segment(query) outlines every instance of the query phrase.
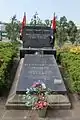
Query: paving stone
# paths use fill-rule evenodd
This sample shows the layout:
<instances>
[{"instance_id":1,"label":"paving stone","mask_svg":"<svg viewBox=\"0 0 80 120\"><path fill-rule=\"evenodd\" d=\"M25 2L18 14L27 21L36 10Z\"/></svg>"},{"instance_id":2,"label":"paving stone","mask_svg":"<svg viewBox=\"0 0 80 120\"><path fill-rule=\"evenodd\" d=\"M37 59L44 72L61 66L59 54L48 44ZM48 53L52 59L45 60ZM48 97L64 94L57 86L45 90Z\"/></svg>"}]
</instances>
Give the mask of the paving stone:
<instances>
[{"instance_id":1,"label":"paving stone","mask_svg":"<svg viewBox=\"0 0 80 120\"><path fill-rule=\"evenodd\" d=\"M1 120L80 120L80 115L78 116L72 116L72 111L75 111L73 110L48 110L46 118L39 118L37 112L36 111L28 110L6 110L4 114L3 115L2 119L0 119Z\"/></svg>"},{"instance_id":2,"label":"paving stone","mask_svg":"<svg viewBox=\"0 0 80 120\"><path fill-rule=\"evenodd\" d=\"M5 113L6 118L12 118L10 117L14 118L12 117L17 118L22 118L29 113L27 112L23 110L24 111L18 110L6 110L6 115Z\"/></svg>"},{"instance_id":3,"label":"paving stone","mask_svg":"<svg viewBox=\"0 0 80 120\"><path fill-rule=\"evenodd\" d=\"M33 120L33 118L36 118L34 120L38 120L36 119L37 117L36 111L32 111L31 109L31 111L21 110L6 110L5 114L3 115L2 120L18 120L16 119L20 120L19 119L25 120L29 120L27 119Z\"/></svg>"},{"instance_id":4,"label":"paving stone","mask_svg":"<svg viewBox=\"0 0 80 120\"><path fill-rule=\"evenodd\" d=\"M72 113L71 110L48 110L47 115L48 118L52 118L63 119L63 118L72 117Z\"/></svg>"}]
</instances>

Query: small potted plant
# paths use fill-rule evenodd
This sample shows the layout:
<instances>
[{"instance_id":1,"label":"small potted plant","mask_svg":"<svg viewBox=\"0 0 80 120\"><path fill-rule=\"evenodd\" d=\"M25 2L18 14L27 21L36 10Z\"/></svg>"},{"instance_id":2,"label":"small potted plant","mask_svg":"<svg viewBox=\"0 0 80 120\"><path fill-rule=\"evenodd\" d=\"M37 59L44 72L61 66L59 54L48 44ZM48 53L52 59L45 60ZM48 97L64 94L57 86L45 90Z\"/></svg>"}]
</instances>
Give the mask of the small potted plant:
<instances>
[{"instance_id":1,"label":"small potted plant","mask_svg":"<svg viewBox=\"0 0 80 120\"><path fill-rule=\"evenodd\" d=\"M46 116L47 106L48 108L48 103L47 103L45 95L42 93L38 96L38 101L35 103L34 107L38 112L39 117L45 117Z\"/></svg>"}]
</instances>

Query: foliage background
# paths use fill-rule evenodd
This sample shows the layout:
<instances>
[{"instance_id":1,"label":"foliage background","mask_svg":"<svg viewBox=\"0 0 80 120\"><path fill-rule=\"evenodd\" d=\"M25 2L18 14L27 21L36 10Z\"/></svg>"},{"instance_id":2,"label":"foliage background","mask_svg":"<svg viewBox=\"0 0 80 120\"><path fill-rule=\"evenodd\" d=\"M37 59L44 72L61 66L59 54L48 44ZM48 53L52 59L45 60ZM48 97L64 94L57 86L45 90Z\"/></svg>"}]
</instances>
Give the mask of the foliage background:
<instances>
[{"instance_id":1,"label":"foliage background","mask_svg":"<svg viewBox=\"0 0 80 120\"><path fill-rule=\"evenodd\" d=\"M80 46L78 46L80 43L80 28L77 28L76 24L71 20L69 22L65 16L63 16L59 18L61 19L56 19L56 25L57 23L56 29L57 27L56 34L56 41L55 46L57 46L58 50L57 61L64 67L67 72L69 76L69 80L66 82L68 82L70 87L69 87L71 91L78 92L80 92L80 59ZM11 67L15 56L17 55L18 49L15 48L17 48L17 44L16 43L18 39L19 41L19 35L21 26L21 22L17 20L16 15L14 15L11 19L10 23L7 23L6 26L6 30L8 39L12 40L11 41L10 43L1 43L0 41L0 93L1 93L6 90L10 88L11 81L10 80L10 72L12 67ZM29 23L27 20L27 25L34 26L34 25L47 26L51 26L52 20L47 19L43 21L39 18L38 14L35 13L35 14ZM67 45L67 47L63 47L66 43ZM35 18L34 16L36 16L36 20Z\"/></svg>"},{"instance_id":2,"label":"foliage background","mask_svg":"<svg viewBox=\"0 0 80 120\"><path fill-rule=\"evenodd\" d=\"M63 47L61 50L60 48L57 55L57 59L60 64L61 62L61 66L65 69L63 70L66 71L67 74L66 75L67 79L66 77L67 82L66 80L67 84L68 82L68 87L71 92L80 92L80 46L75 47L77 46L70 46L66 47ZM64 74L64 72L62 73Z\"/></svg>"},{"instance_id":3,"label":"foliage background","mask_svg":"<svg viewBox=\"0 0 80 120\"><path fill-rule=\"evenodd\" d=\"M0 94L2 94L6 93L7 89L8 91L12 82L10 79L10 74L11 72L14 59L17 55L17 50L18 52L17 45L16 43L12 44L14 43L8 43L0 42Z\"/></svg>"},{"instance_id":4,"label":"foliage background","mask_svg":"<svg viewBox=\"0 0 80 120\"><path fill-rule=\"evenodd\" d=\"M57 27L56 25L57 30L55 31L57 31L56 34L56 45L60 47L62 47L66 42L69 43L77 45L80 44L80 28L77 28L76 24L71 20L69 22L66 17L67 16L62 16L61 18L60 16L60 20L59 18L58 20L56 16L56 23ZM6 26L7 37L10 39L12 40L10 41L17 41L15 40L19 39L19 34L21 26L21 22L18 20L17 19L15 14L11 19L10 24L9 22ZM40 19L38 14L36 12L33 17L32 17L30 22L26 21L26 25L35 26L35 25L46 26L51 26L52 20L46 19L44 21Z\"/></svg>"}]
</instances>

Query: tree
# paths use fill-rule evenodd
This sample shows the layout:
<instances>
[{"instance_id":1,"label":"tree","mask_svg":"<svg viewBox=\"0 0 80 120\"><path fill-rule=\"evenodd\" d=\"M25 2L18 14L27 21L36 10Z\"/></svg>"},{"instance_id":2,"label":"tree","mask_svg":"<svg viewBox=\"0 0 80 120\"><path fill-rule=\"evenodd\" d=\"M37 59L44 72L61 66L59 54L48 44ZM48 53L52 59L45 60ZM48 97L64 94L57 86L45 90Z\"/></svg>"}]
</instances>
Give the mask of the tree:
<instances>
[{"instance_id":1,"label":"tree","mask_svg":"<svg viewBox=\"0 0 80 120\"><path fill-rule=\"evenodd\" d=\"M76 43L79 43L80 37L79 30L77 30L77 28L73 21L71 21L67 22L67 18L64 16L59 18L61 19L57 21L57 27L56 40L59 47L61 47L65 42L70 41L73 45L76 41Z\"/></svg>"},{"instance_id":2,"label":"tree","mask_svg":"<svg viewBox=\"0 0 80 120\"><path fill-rule=\"evenodd\" d=\"M58 46L60 47L68 40L67 27L67 19L64 15L63 18L62 16L58 22L57 20L57 27L56 38Z\"/></svg>"},{"instance_id":3,"label":"tree","mask_svg":"<svg viewBox=\"0 0 80 120\"><path fill-rule=\"evenodd\" d=\"M73 45L75 43L77 34L77 28L73 21L69 21L68 24L68 33L69 39Z\"/></svg>"},{"instance_id":4,"label":"tree","mask_svg":"<svg viewBox=\"0 0 80 120\"><path fill-rule=\"evenodd\" d=\"M30 25L35 25L33 26L38 25L44 25L44 24L40 18L39 17L37 11L33 16L33 17L30 22Z\"/></svg>"},{"instance_id":5,"label":"tree","mask_svg":"<svg viewBox=\"0 0 80 120\"><path fill-rule=\"evenodd\" d=\"M46 26L51 26L51 20L47 19L44 21Z\"/></svg>"},{"instance_id":6,"label":"tree","mask_svg":"<svg viewBox=\"0 0 80 120\"><path fill-rule=\"evenodd\" d=\"M11 22L6 25L6 29L8 40L9 38L12 42L16 41L19 36L20 24L20 22L16 19L16 15L15 15L11 18Z\"/></svg>"},{"instance_id":7,"label":"tree","mask_svg":"<svg viewBox=\"0 0 80 120\"><path fill-rule=\"evenodd\" d=\"M76 42L76 45L80 44L80 29L77 29L76 37L75 40L76 38L75 44Z\"/></svg>"}]
</instances>

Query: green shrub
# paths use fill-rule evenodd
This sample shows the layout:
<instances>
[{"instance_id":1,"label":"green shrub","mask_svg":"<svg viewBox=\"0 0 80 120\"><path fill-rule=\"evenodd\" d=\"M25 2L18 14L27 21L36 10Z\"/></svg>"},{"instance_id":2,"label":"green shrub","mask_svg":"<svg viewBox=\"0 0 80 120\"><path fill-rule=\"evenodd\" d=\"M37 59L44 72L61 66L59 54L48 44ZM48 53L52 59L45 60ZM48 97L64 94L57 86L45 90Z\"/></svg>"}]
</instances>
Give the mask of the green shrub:
<instances>
[{"instance_id":1,"label":"green shrub","mask_svg":"<svg viewBox=\"0 0 80 120\"><path fill-rule=\"evenodd\" d=\"M63 52L65 51L62 52L61 50L60 54L60 58L62 66L64 66L64 67L67 72L69 76L69 80L71 81L66 81L70 83L70 90L73 92L80 92L80 54L76 54L72 53L69 51L65 52L67 51Z\"/></svg>"},{"instance_id":2,"label":"green shrub","mask_svg":"<svg viewBox=\"0 0 80 120\"><path fill-rule=\"evenodd\" d=\"M10 78L10 74L12 67L14 57L18 56L17 55L17 49L18 51L17 46L17 44L10 43L6 43L0 42L0 94L6 93L4 92L9 89L11 84Z\"/></svg>"}]
</instances>

